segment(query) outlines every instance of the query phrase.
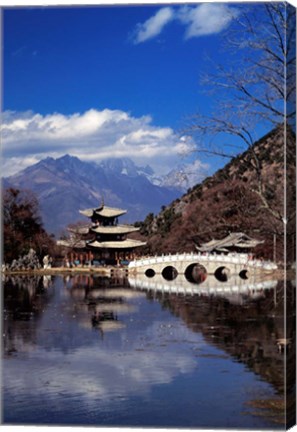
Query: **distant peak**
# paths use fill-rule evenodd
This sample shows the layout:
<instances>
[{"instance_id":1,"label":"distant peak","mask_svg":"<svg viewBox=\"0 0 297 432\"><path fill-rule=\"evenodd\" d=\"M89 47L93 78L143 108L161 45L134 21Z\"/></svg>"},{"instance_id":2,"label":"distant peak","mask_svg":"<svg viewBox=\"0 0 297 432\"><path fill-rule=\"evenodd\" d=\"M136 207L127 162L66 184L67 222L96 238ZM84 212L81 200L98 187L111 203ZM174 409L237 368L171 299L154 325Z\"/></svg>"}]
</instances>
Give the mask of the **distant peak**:
<instances>
[{"instance_id":1,"label":"distant peak","mask_svg":"<svg viewBox=\"0 0 297 432\"><path fill-rule=\"evenodd\" d=\"M78 157L67 154L63 155L65 156L60 156L62 157L55 159L58 161L64 161L77 160L81 160Z\"/></svg>"},{"instance_id":2,"label":"distant peak","mask_svg":"<svg viewBox=\"0 0 297 432\"><path fill-rule=\"evenodd\" d=\"M49 156L45 158L38 161L37 163L30 166L27 168L32 168L30 167L35 166L41 164L45 164L54 162L54 159L51 157Z\"/></svg>"}]
</instances>

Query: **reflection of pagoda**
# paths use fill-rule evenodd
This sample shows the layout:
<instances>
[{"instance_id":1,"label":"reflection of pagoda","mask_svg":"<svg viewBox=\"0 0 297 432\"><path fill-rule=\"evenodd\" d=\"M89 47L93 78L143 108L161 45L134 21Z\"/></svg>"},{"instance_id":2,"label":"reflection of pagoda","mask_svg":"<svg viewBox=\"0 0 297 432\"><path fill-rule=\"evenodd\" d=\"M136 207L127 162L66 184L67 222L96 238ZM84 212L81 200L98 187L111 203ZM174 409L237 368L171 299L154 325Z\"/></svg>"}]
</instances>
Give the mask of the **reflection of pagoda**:
<instances>
[{"instance_id":1,"label":"reflection of pagoda","mask_svg":"<svg viewBox=\"0 0 297 432\"><path fill-rule=\"evenodd\" d=\"M70 247L75 250L80 249L80 256L82 256L82 252L87 252L83 254L86 261L92 259L98 260L102 264L118 264L122 261L134 259L134 252L135 248L145 245L147 243L128 238L127 234L134 232L140 229L130 225L122 225L118 224L118 218L127 212L117 208L108 207L103 204L99 207L90 209L80 210L81 214L90 218L91 224L87 226L71 229L72 233L72 237L67 241L60 241L59 244ZM83 236L90 238L90 234L94 234L92 239L83 239ZM80 235L79 242L76 235Z\"/></svg>"}]
</instances>

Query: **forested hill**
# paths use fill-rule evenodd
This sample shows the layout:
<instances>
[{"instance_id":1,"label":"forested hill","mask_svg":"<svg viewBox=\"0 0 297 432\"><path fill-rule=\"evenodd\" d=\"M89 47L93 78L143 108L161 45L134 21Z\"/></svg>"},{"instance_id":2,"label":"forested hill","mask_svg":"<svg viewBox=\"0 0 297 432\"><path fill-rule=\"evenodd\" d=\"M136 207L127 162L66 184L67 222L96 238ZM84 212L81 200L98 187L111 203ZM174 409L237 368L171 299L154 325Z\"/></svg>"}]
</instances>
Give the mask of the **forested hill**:
<instances>
[{"instance_id":1,"label":"forested hill","mask_svg":"<svg viewBox=\"0 0 297 432\"><path fill-rule=\"evenodd\" d=\"M286 145L286 160L284 150L285 136L284 127L280 125L258 141L249 149L231 160L224 168L191 189L179 199L176 200L166 207L157 215L149 214L141 225L141 234L148 238L148 252L153 253L193 251L196 244L216 238L222 238L230 232L244 232L254 237L265 240L265 244L256 251L259 255L272 259L273 238L277 238L278 259L282 260L284 200L284 187L286 191L288 218L288 244L293 243L292 234L295 228L295 135L292 131L287 129ZM285 169L285 159L287 164Z\"/></svg>"}]
</instances>

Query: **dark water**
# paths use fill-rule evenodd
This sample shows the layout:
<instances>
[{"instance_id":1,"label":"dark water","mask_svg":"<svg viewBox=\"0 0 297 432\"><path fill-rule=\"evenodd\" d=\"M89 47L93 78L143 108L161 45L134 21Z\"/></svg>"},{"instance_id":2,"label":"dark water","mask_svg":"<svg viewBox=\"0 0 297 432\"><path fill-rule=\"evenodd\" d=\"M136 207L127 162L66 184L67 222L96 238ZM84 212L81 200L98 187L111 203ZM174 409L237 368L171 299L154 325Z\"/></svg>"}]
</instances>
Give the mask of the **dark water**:
<instances>
[{"instance_id":1,"label":"dark water","mask_svg":"<svg viewBox=\"0 0 297 432\"><path fill-rule=\"evenodd\" d=\"M2 381L3 385L3 424L130 426L208 428L283 429L286 421L283 404L285 395L292 395L294 376L285 384L284 367L285 358L292 360L295 349L291 346L285 351L278 349L277 340L284 337L284 286L275 282L257 287L250 285L238 287L223 285L199 292L199 287L191 290L188 286L154 284L139 280L111 280L82 275L69 278L57 277L6 278L3 285L4 292ZM295 289L288 283L286 296L294 312ZM286 336L293 341L295 329L290 319Z\"/></svg>"}]
</instances>

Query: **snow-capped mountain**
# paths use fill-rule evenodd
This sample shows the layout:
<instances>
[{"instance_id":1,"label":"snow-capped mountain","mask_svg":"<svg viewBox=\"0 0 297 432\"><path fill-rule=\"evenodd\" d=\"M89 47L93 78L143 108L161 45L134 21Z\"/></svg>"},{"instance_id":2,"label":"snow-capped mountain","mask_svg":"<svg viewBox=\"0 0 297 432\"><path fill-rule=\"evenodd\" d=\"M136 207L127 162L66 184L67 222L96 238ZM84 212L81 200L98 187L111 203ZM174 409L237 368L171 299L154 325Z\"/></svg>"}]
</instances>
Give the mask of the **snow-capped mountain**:
<instances>
[{"instance_id":1,"label":"snow-capped mountain","mask_svg":"<svg viewBox=\"0 0 297 432\"><path fill-rule=\"evenodd\" d=\"M68 224L83 219L78 210L99 206L103 197L106 205L127 209L127 215L122 217L123 222L133 222L144 219L148 213L157 213L163 205L167 205L182 194L182 190L179 185L174 186L173 182L164 182L164 178L157 178L150 166L140 167L136 166L133 161L127 158L120 159L112 158L104 160L100 164L82 161L76 157L66 155L57 159L48 157L12 176L3 180L4 187L12 187L32 190L39 200L42 218L47 231L56 234L63 232Z\"/></svg>"}]
</instances>

